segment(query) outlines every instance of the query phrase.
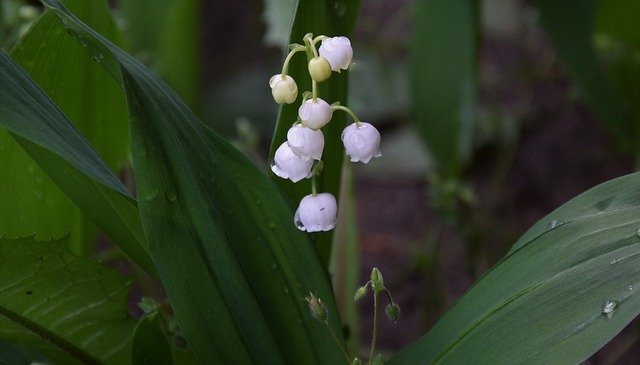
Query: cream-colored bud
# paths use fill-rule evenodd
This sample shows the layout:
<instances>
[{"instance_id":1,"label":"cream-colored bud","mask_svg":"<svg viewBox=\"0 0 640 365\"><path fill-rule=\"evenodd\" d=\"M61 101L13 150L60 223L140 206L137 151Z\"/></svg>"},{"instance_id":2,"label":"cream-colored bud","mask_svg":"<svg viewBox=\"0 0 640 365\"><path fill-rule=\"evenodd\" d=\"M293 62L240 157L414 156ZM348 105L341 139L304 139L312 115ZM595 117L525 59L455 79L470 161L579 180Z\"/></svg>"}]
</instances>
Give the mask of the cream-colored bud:
<instances>
[{"instance_id":1,"label":"cream-colored bud","mask_svg":"<svg viewBox=\"0 0 640 365\"><path fill-rule=\"evenodd\" d=\"M332 72L331 65L327 59L321 56L310 59L308 66L309 73L313 80L317 82L321 82L326 80L330 77Z\"/></svg>"}]
</instances>

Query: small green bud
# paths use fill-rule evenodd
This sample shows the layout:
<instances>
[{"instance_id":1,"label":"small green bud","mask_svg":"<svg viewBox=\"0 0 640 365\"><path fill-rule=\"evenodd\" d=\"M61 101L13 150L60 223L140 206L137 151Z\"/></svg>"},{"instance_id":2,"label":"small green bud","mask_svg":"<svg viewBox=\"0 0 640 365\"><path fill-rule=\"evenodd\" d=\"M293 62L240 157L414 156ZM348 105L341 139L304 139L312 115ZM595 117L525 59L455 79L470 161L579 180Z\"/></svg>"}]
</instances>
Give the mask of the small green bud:
<instances>
[{"instance_id":1,"label":"small green bud","mask_svg":"<svg viewBox=\"0 0 640 365\"><path fill-rule=\"evenodd\" d=\"M367 285L366 285L357 289L357 290L354 296L354 302L357 301L367 294Z\"/></svg>"},{"instance_id":2,"label":"small green bud","mask_svg":"<svg viewBox=\"0 0 640 365\"><path fill-rule=\"evenodd\" d=\"M400 309L398 305L394 303L387 305L386 309L386 313L390 321L395 322L399 319L400 313Z\"/></svg>"},{"instance_id":3,"label":"small green bud","mask_svg":"<svg viewBox=\"0 0 640 365\"><path fill-rule=\"evenodd\" d=\"M326 80L330 77L332 72L330 63L323 57L319 56L313 58L309 61L308 66L309 73L312 79L317 82L321 82Z\"/></svg>"},{"instance_id":4,"label":"small green bud","mask_svg":"<svg viewBox=\"0 0 640 365\"><path fill-rule=\"evenodd\" d=\"M351 365L361 365L362 363L360 359L356 357L351 363Z\"/></svg>"},{"instance_id":5,"label":"small green bud","mask_svg":"<svg viewBox=\"0 0 640 365\"><path fill-rule=\"evenodd\" d=\"M372 287L375 292L379 292L383 290L384 290L384 283L383 278L381 273L378 269L374 267L371 274L371 279Z\"/></svg>"},{"instance_id":6,"label":"small green bud","mask_svg":"<svg viewBox=\"0 0 640 365\"><path fill-rule=\"evenodd\" d=\"M372 364L375 365L384 365L384 362L382 354L377 354L373 360Z\"/></svg>"},{"instance_id":7,"label":"small green bud","mask_svg":"<svg viewBox=\"0 0 640 365\"><path fill-rule=\"evenodd\" d=\"M321 322L325 322L328 318L328 310L325 304L321 300L321 299L317 297L312 293L310 292L308 297L304 298L308 302L311 315L317 320Z\"/></svg>"}]
</instances>

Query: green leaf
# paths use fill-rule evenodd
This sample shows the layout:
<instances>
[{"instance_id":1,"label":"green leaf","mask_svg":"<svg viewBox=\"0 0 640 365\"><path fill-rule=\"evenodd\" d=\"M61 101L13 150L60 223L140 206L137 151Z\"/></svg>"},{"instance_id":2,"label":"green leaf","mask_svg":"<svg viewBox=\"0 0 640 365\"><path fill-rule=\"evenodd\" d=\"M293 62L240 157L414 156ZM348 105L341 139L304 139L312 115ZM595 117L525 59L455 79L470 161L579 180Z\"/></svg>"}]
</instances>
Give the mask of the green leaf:
<instances>
[{"instance_id":1,"label":"green leaf","mask_svg":"<svg viewBox=\"0 0 640 365\"><path fill-rule=\"evenodd\" d=\"M173 357L170 344L164 330L161 316L157 311L141 318L136 326L133 339L132 354L132 365L173 365Z\"/></svg>"},{"instance_id":2,"label":"green leaf","mask_svg":"<svg viewBox=\"0 0 640 365\"><path fill-rule=\"evenodd\" d=\"M66 239L42 242L29 237L12 240L0 239L0 338L28 345L39 350L53 360L66 364L128 364L132 335L135 323L127 314L127 304L128 280L94 262L76 256L68 250Z\"/></svg>"},{"instance_id":3,"label":"green leaf","mask_svg":"<svg viewBox=\"0 0 640 365\"><path fill-rule=\"evenodd\" d=\"M201 73L200 56L201 41L200 37L202 4L200 0L139 0L122 2L121 6L126 20L126 33L131 45L130 49L133 55L155 70L197 114L201 108ZM93 28L101 33L99 29Z\"/></svg>"},{"instance_id":4,"label":"green leaf","mask_svg":"<svg viewBox=\"0 0 640 365\"><path fill-rule=\"evenodd\" d=\"M595 0L575 2L547 0L537 0L536 5L540 15L540 22L549 35L556 52L566 65L570 74L586 93L590 104L616 139L618 147L622 150L640 155L640 114L632 112L631 104L637 104L637 100L622 92L613 81L609 72L598 64L598 59L593 42L597 5ZM635 84L639 81L636 77Z\"/></svg>"},{"instance_id":5,"label":"green leaf","mask_svg":"<svg viewBox=\"0 0 640 365\"><path fill-rule=\"evenodd\" d=\"M142 65L80 22L56 0L46 0L46 4L59 15L63 23L95 53L103 55L103 64L121 82L126 92L131 121L132 149L141 217L153 257L175 313L176 319L196 357L203 363L222 363L245 364L258 363L283 364L303 361L311 364L340 363L343 356L322 324L315 322L309 314L303 298L306 292L313 291L329 305L330 323L336 333L341 333L328 278L306 236L295 228L291 211L274 185L241 153L200 122L186 106L161 80Z\"/></svg>"},{"instance_id":6,"label":"green leaf","mask_svg":"<svg viewBox=\"0 0 640 365\"><path fill-rule=\"evenodd\" d=\"M128 137L126 109L123 94L111 77L97 63L86 57L86 53L60 28L54 15L48 11L34 24L11 52L11 56L61 109L95 148L112 170L118 171L128 156ZM0 205L8 208L0 210L0 219L3 223L0 234L6 237L20 237L36 232L37 238L61 237L71 231L70 242L73 251L85 256L92 252L95 230L77 208L10 136L6 131L1 131L0 138L3 152L0 156L0 165L7 167L1 181ZM82 19L111 38L117 38L119 34L111 19L105 0L80 1L66 1Z\"/></svg>"},{"instance_id":7,"label":"green leaf","mask_svg":"<svg viewBox=\"0 0 640 365\"><path fill-rule=\"evenodd\" d=\"M304 35L311 32L315 35L340 36L350 37L360 8L360 0L331 1L327 0L301 0L297 3L295 16L290 35L290 43L302 43ZM323 153L324 168L318 182L319 192L329 192L339 199L339 192L342 163L345 154L341 139L342 130L347 126L347 114L336 111L330 123L323 127L326 148ZM311 81L308 71L306 58L302 54L294 56L289 64L288 72L295 80L299 89L298 99L292 104L284 105L280 111L270 150L270 161L279 146L286 141L287 131L296 120L303 93L311 90ZM338 101L343 105L348 105L347 94L348 72L333 73L329 80L318 84L318 95L330 104ZM270 173L272 178L285 193L291 204L296 206L303 197L311 193L311 183L309 178L294 184L289 180L282 179ZM325 263L328 262L331 249L332 232L322 232L314 234L318 252ZM274 75L282 70L274 70ZM357 48L354 52L357 58Z\"/></svg>"},{"instance_id":8,"label":"green leaf","mask_svg":"<svg viewBox=\"0 0 640 365\"><path fill-rule=\"evenodd\" d=\"M578 363L586 359L612 338L640 313L640 181L640 172L605 183L575 198L540 222L527 233L511 253L481 278L427 334L392 358L389 364L505 364ZM603 309L608 301L614 304L614 310L603 314Z\"/></svg>"},{"instance_id":9,"label":"green leaf","mask_svg":"<svg viewBox=\"0 0 640 365\"><path fill-rule=\"evenodd\" d=\"M477 13L477 1L417 1L414 16L414 29L411 44L411 74L413 99L417 128L433 156L440 173L446 177L458 178L471 152L472 142L471 138L474 124L476 93L477 35L478 20Z\"/></svg>"},{"instance_id":10,"label":"green leaf","mask_svg":"<svg viewBox=\"0 0 640 365\"><path fill-rule=\"evenodd\" d=\"M72 201L79 207L133 259L150 273L156 272L146 249L146 243L136 204L126 189L89 143L69 121L62 112L34 82L4 52L0 50L0 84L11 86L0 88L0 126L8 130L18 142ZM0 205L0 209L8 209L13 207ZM25 190L19 194L28 194Z\"/></svg>"}]
</instances>

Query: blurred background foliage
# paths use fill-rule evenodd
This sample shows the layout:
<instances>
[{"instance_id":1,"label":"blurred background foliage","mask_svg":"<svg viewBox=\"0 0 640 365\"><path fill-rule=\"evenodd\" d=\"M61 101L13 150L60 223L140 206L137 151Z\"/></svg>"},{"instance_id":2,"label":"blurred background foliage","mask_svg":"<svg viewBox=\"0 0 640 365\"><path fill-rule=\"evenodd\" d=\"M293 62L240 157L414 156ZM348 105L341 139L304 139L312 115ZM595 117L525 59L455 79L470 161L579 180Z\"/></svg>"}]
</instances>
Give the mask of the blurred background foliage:
<instances>
[{"instance_id":1,"label":"blurred background foliage","mask_svg":"<svg viewBox=\"0 0 640 365\"><path fill-rule=\"evenodd\" d=\"M345 208L358 214L351 230L337 233L335 251L349 253L334 255L335 288L352 288L374 265L381 268L404 313L399 326L383 325L380 345L393 352L418 337L482 274L505 254L513 242L540 217L589 187L635 170L640 166L640 2L634 0L540 1L485 0L469 1L363 0L353 39L355 62L349 74L349 106L362 118L381 130L383 158L354 168L352 187L355 205ZM201 1L197 0L115 0L108 1L126 49L156 71L174 88L204 122L229 139L267 172L267 155L279 110L269 94L268 79L280 69L296 2L292 0ZM2 0L0 11L0 46L8 52L42 11L38 1ZM589 363L611 363L623 357L632 363L640 361L638 319ZM349 295L336 294L349 327L352 350L359 346L358 322ZM362 305L359 316L369 318L371 308ZM369 327L362 325L362 343L368 341ZM346 5L336 0L336 9Z\"/></svg>"}]
</instances>

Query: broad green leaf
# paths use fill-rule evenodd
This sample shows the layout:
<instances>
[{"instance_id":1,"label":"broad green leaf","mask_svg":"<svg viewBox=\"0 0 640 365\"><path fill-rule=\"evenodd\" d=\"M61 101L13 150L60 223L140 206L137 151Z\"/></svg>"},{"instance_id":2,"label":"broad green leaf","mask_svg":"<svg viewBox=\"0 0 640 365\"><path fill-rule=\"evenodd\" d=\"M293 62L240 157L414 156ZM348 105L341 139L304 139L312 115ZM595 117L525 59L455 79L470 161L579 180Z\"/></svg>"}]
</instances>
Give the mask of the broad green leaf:
<instances>
[{"instance_id":1,"label":"broad green leaf","mask_svg":"<svg viewBox=\"0 0 640 365\"><path fill-rule=\"evenodd\" d=\"M254 363L285 364L301 362L312 364L339 363L344 359L323 325L312 320L303 297L311 290L329 304L331 326L340 334L340 326L327 276L306 236L293 226L293 213L270 180L237 150L200 122L186 106L161 80L142 65L80 22L56 0L45 0L46 4L60 16L63 24L94 52L103 55L102 62L122 84L126 93L131 121L132 150L141 217L153 257L175 313L176 319L196 357L203 363L249 364Z\"/></svg>"},{"instance_id":2,"label":"broad green leaf","mask_svg":"<svg viewBox=\"0 0 640 365\"><path fill-rule=\"evenodd\" d=\"M155 272L153 264L146 250L146 243L136 204L127 190L88 142L50 99L4 52L0 50L0 84L11 86L0 88L0 127L7 129L19 143L71 200L91 218L93 222L105 232L135 261L149 272ZM0 205L0 209L15 208L19 213L19 207Z\"/></svg>"},{"instance_id":3,"label":"broad green leaf","mask_svg":"<svg viewBox=\"0 0 640 365\"><path fill-rule=\"evenodd\" d=\"M540 364L555 363L564 364L579 363L587 358L612 338L640 313L640 174L633 174L603 184L575 198L533 227L511 253L481 278L427 334L392 358L389 364ZM545 229L551 216L558 219ZM607 303L612 310L606 313Z\"/></svg>"},{"instance_id":4,"label":"broad green leaf","mask_svg":"<svg viewBox=\"0 0 640 365\"><path fill-rule=\"evenodd\" d=\"M295 15L290 35L290 43L303 43L303 36L307 34L350 37L360 6L360 0L331 1L327 0L298 0ZM324 168L321 176L318 181L319 192L328 192L339 198L339 191L342 163L345 154L341 139L342 130L352 122L344 112L335 112L330 123L323 127L325 146L323 154ZM311 81L304 52L293 57L289 65L288 74L295 78L299 91L298 99L292 104L284 105L280 111L270 150L270 161L279 145L286 141L287 131L296 120L303 93L311 90ZM347 93L348 72L334 73L328 80L318 84L318 96L331 104L338 101L343 105L348 106ZM294 184L289 180L282 179L270 173L271 177L285 193L291 205L296 207L303 197L311 193L311 183L309 178ZM317 249L324 262L328 262L331 249L332 232L322 232L314 234ZM357 58L357 47L354 51L354 58ZM280 73L282 69L274 70L274 74Z\"/></svg>"},{"instance_id":5,"label":"broad green leaf","mask_svg":"<svg viewBox=\"0 0 640 365\"><path fill-rule=\"evenodd\" d=\"M131 337L136 323L127 314L128 279L120 276L112 269L107 269L95 262L76 256L68 250L66 239L41 242L30 238L0 239L0 338L34 347L51 359L66 364L130 364Z\"/></svg>"},{"instance_id":6,"label":"broad green leaf","mask_svg":"<svg viewBox=\"0 0 640 365\"><path fill-rule=\"evenodd\" d=\"M202 5L200 0L138 0L122 2L121 6L124 12L125 24L125 31L130 41L131 53L155 70L197 114L201 108L201 74L200 55L201 41L200 37L202 12ZM94 29L101 33L99 29Z\"/></svg>"},{"instance_id":7,"label":"broad green leaf","mask_svg":"<svg viewBox=\"0 0 640 365\"><path fill-rule=\"evenodd\" d=\"M59 107L96 149L112 170L118 171L128 155L128 136L126 108L123 95L118 86L103 68L86 56L86 52L60 28L54 15L49 12L44 14L20 40L11 52L12 57ZM0 164L4 167L0 182L2 189L0 196L0 206L7 208L0 210L0 235L7 237L17 237L36 233L37 238L61 237L70 232L70 244L73 251L82 255L91 254L95 233L95 229L79 210L9 135L5 130L0 132L0 145L3 152L0 156ZM110 17L105 0L93 0L89 1L67 0L68 5L85 21L112 39L118 37L118 32Z\"/></svg>"},{"instance_id":8,"label":"broad green leaf","mask_svg":"<svg viewBox=\"0 0 640 365\"><path fill-rule=\"evenodd\" d=\"M474 122L474 111L476 99L477 29L477 1L428 1L417 1L413 21L414 29L411 44L411 63L413 103L417 128L434 158L438 170L443 176L457 178L463 169L471 151L472 143L471 138Z\"/></svg>"},{"instance_id":9,"label":"broad green leaf","mask_svg":"<svg viewBox=\"0 0 640 365\"><path fill-rule=\"evenodd\" d=\"M637 100L622 92L613 81L610 73L599 64L593 41L597 6L596 0L589 0L577 2L546 0L537 0L536 4L540 15L540 22L549 35L558 56L564 61L570 74L584 91L591 106L605 124L615 138L618 146L621 150L640 155L640 114L632 112L631 104L637 104ZM639 81L636 73L635 82L636 86Z\"/></svg>"},{"instance_id":10,"label":"broad green leaf","mask_svg":"<svg viewBox=\"0 0 640 365\"><path fill-rule=\"evenodd\" d=\"M162 319L160 313L154 312L141 318L135 328L132 347L132 365L173 365L173 360L171 346L163 328Z\"/></svg>"}]
</instances>

